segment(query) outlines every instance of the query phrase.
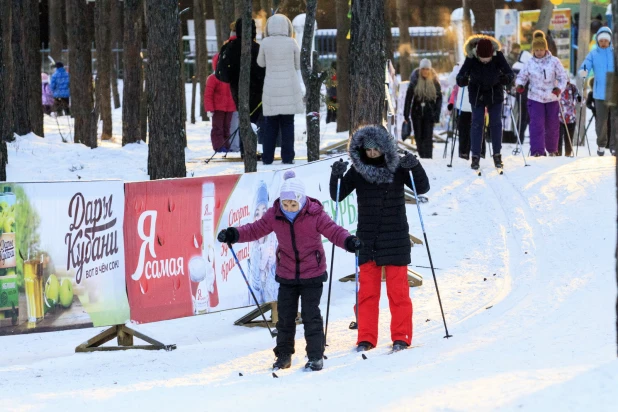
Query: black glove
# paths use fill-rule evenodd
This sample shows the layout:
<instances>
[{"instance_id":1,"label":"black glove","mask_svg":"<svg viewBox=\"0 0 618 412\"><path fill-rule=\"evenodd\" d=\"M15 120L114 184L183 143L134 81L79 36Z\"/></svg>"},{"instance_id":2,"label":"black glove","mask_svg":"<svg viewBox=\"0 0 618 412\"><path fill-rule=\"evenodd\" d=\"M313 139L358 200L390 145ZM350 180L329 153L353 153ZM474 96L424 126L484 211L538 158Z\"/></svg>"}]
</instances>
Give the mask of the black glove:
<instances>
[{"instance_id":1,"label":"black glove","mask_svg":"<svg viewBox=\"0 0 618 412\"><path fill-rule=\"evenodd\" d=\"M465 78L461 78L458 82L458 85L461 87L467 87L469 84L469 78L467 77L463 77Z\"/></svg>"},{"instance_id":2,"label":"black glove","mask_svg":"<svg viewBox=\"0 0 618 412\"><path fill-rule=\"evenodd\" d=\"M511 81L507 75L501 74L499 76L499 80L500 84L504 86L508 86L511 82Z\"/></svg>"},{"instance_id":3,"label":"black glove","mask_svg":"<svg viewBox=\"0 0 618 412\"><path fill-rule=\"evenodd\" d=\"M576 98L577 102L580 103L582 102L582 98L581 95L578 95Z\"/></svg>"},{"instance_id":4,"label":"black glove","mask_svg":"<svg viewBox=\"0 0 618 412\"><path fill-rule=\"evenodd\" d=\"M418 165L419 161L417 157L413 154L409 152L406 152L404 156L400 158L400 166L405 169L411 169Z\"/></svg>"},{"instance_id":5,"label":"black glove","mask_svg":"<svg viewBox=\"0 0 618 412\"><path fill-rule=\"evenodd\" d=\"M335 162L331 167L332 171L332 175L338 178L342 178L347 170L348 162L344 162L343 159L339 159L341 160Z\"/></svg>"},{"instance_id":6,"label":"black glove","mask_svg":"<svg viewBox=\"0 0 618 412\"><path fill-rule=\"evenodd\" d=\"M238 242L239 238L239 233L237 229L233 227L227 227L229 228L223 230L218 234L217 239L219 242L224 243L232 244Z\"/></svg>"},{"instance_id":7,"label":"black glove","mask_svg":"<svg viewBox=\"0 0 618 412\"><path fill-rule=\"evenodd\" d=\"M449 103L447 106L447 109L449 112L452 111L453 107L454 107L453 103Z\"/></svg>"},{"instance_id":8,"label":"black glove","mask_svg":"<svg viewBox=\"0 0 618 412\"><path fill-rule=\"evenodd\" d=\"M345 247L347 251L353 253L361 249L363 245L362 241L357 237L355 236L349 236L345 241Z\"/></svg>"}]
</instances>

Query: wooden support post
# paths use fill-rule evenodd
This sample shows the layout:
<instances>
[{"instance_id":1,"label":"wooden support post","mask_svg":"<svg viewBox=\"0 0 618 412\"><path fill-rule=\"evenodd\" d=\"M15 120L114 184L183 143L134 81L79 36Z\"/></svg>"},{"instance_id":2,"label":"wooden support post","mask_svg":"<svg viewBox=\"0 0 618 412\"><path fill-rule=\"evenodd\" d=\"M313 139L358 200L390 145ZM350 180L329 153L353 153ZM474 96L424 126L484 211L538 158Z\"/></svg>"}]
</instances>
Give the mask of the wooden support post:
<instances>
[{"instance_id":1,"label":"wooden support post","mask_svg":"<svg viewBox=\"0 0 618 412\"><path fill-rule=\"evenodd\" d=\"M124 325L115 325L95 336L87 341L76 347L75 352L82 352L107 351L112 351L133 349L156 350L162 350L170 351L176 349L176 344L168 345L164 344L141 333ZM134 345L134 337L138 338L148 343L150 345ZM114 339L118 339L118 346L100 346Z\"/></svg>"}]
</instances>

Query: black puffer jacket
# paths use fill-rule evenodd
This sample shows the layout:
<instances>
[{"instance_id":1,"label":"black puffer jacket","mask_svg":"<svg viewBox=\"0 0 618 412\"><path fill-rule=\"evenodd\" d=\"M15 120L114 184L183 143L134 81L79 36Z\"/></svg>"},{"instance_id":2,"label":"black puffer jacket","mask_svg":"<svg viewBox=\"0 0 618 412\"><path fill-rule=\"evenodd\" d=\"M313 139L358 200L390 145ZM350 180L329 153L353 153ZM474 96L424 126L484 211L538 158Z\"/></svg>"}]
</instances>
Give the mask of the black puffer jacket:
<instances>
[{"instance_id":1,"label":"black puffer jacket","mask_svg":"<svg viewBox=\"0 0 618 412\"><path fill-rule=\"evenodd\" d=\"M404 184L411 188L409 169L404 169L399 166L399 157L394 140L383 126L366 126L354 133L349 146L349 154L352 161L352 166L342 179L341 183L339 201L346 198L352 191L356 190L358 209L358 223L356 235L363 241L363 247L359 255L359 265L374 260L378 266L407 266L410 262L411 245L409 235L409 229L405 205ZM376 142L379 149L384 155L380 165L367 164L371 161L365 155L364 143L367 138ZM423 167L419 164L412 169L418 195L429 191L429 181ZM332 199L336 201L337 179L334 175L330 178L330 194Z\"/></svg>"},{"instance_id":2,"label":"black puffer jacket","mask_svg":"<svg viewBox=\"0 0 618 412\"><path fill-rule=\"evenodd\" d=\"M235 104L239 108L239 102L238 98L239 92L239 84L241 60L242 32L242 19L239 18L236 22L236 28L237 38L229 42L222 47L220 54L229 53L231 65L229 69L230 80L230 87ZM250 111L253 112L262 101L262 95L265 76L265 68L260 67L257 63L257 57L261 46L255 41L256 37L256 28L255 21L252 20L252 41L251 45L252 49L250 83Z\"/></svg>"},{"instance_id":3,"label":"black puffer jacket","mask_svg":"<svg viewBox=\"0 0 618 412\"><path fill-rule=\"evenodd\" d=\"M466 86L466 81L468 81L469 98L470 102L473 107L489 106L498 103L502 103L504 99L504 87L512 82L514 78L514 74L500 49L500 43L492 37L483 35L475 35L468 39L465 45L466 57L465 61L457 76L457 84L461 87ZM476 46L481 39L489 39L492 43L494 47L494 54L492 60L488 63L482 63L476 55ZM501 76L505 81L501 83Z\"/></svg>"}]
</instances>

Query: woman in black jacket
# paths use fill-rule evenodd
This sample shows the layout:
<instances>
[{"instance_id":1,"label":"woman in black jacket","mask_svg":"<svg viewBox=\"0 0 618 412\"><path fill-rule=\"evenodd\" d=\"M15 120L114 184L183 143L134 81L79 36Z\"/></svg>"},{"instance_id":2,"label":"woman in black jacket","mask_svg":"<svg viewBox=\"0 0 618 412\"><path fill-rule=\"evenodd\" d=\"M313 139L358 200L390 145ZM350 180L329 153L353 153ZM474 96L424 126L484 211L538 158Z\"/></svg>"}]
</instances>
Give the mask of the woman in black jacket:
<instances>
[{"instance_id":1,"label":"woman in black jacket","mask_svg":"<svg viewBox=\"0 0 618 412\"><path fill-rule=\"evenodd\" d=\"M379 300L380 296L382 272L386 274L387 290L392 317L391 324L391 335L394 350L406 349L412 342L412 304L409 294L407 267L410 262L411 245L405 205L404 184L411 188L410 171L413 175L418 194L425 194L429 189L429 182L426 173L416 157L409 152L400 158L393 138L383 126L366 126L357 130L352 137L348 148L353 167L346 173L348 162L338 161L333 165L330 183L330 195L333 200L341 201L356 189L358 208L358 223L356 235L364 244L359 254L360 284L358 299L358 336L357 343L359 352L376 347L378 336ZM340 195L337 200L337 180L341 178Z\"/></svg>"},{"instance_id":2,"label":"woman in black jacket","mask_svg":"<svg viewBox=\"0 0 618 412\"><path fill-rule=\"evenodd\" d=\"M476 35L468 39L465 45L466 59L457 77L457 84L461 87L468 86L470 102L472 106L471 146L472 154L471 168L475 170L479 170L479 164L484 123L486 108L489 116L490 134L494 151L493 157L496 168L502 168L501 150L502 138L502 107L504 99L504 87L510 84L514 78L514 74L500 49L500 43L492 37L483 35Z\"/></svg>"},{"instance_id":3,"label":"woman in black jacket","mask_svg":"<svg viewBox=\"0 0 618 412\"><path fill-rule=\"evenodd\" d=\"M439 122L442 104L442 97L441 88L437 74L432 68L430 60L426 59L422 59L418 69L414 70L411 76L406 94L404 110L404 114L405 122L409 124L411 116L415 139L417 146L420 158L432 158L433 146L433 136L434 124Z\"/></svg>"}]
</instances>

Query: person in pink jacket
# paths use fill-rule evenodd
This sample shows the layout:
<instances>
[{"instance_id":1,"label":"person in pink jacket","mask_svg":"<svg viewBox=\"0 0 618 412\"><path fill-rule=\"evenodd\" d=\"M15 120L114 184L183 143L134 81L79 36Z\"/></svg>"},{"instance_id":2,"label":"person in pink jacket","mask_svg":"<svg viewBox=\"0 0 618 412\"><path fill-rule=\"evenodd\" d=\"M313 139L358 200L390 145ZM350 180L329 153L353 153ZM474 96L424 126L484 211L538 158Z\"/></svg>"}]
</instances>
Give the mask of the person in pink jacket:
<instances>
[{"instance_id":1,"label":"person in pink jacket","mask_svg":"<svg viewBox=\"0 0 618 412\"><path fill-rule=\"evenodd\" d=\"M525 91L525 86L529 81L528 105L530 120L530 140L532 157L545 156L547 151L550 156L557 156L560 128L559 118L560 108L559 99L567 83L567 75L559 59L555 57L549 52L546 39L542 31L535 31L532 45L533 57L527 62L516 78L517 92L521 94Z\"/></svg>"},{"instance_id":2,"label":"person in pink jacket","mask_svg":"<svg viewBox=\"0 0 618 412\"><path fill-rule=\"evenodd\" d=\"M236 110L236 106L233 99L229 83L225 83L217 79L214 73L208 77L205 90L204 99L205 109L208 115L212 119L211 140L215 152L228 151L230 144L229 140L230 134L230 126L233 114ZM215 54L212 59L213 70L216 70L219 55Z\"/></svg>"},{"instance_id":3,"label":"person in pink jacket","mask_svg":"<svg viewBox=\"0 0 618 412\"><path fill-rule=\"evenodd\" d=\"M273 231L277 237L278 245L276 252L276 280L279 284L278 302L277 344L273 351L277 357L272 369L283 369L291 367L291 357L294 352L295 332L299 298L302 299L301 317L304 325L307 355L309 360L304 368L315 370L321 370L323 365L324 339L323 322L319 307L324 283L327 279L326 258L322 242L322 235L339 247L351 252L359 251L362 246L360 240L338 225L327 215L320 201L305 195L305 187L301 180L295 177L295 173L290 170L285 173L280 196L258 221L238 227L229 227L219 233L218 240L223 243L250 242L265 237Z\"/></svg>"}]
</instances>

